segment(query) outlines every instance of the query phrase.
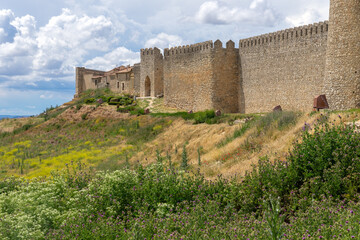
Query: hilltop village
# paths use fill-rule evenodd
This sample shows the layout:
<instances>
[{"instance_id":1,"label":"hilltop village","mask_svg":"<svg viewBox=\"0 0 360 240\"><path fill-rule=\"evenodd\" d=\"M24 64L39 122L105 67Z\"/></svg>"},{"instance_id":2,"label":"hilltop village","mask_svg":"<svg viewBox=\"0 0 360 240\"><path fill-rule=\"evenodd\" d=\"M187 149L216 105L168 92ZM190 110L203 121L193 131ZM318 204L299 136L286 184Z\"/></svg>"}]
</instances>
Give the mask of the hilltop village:
<instances>
[{"instance_id":1,"label":"hilltop village","mask_svg":"<svg viewBox=\"0 0 360 240\"><path fill-rule=\"evenodd\" d=\"M164 104L181 109L198 111L208 109L218 109L224 112L237 112L244 113L267 112L279 105L284 109L308 111L314 108L314 98L320 95L325 96L327 100L326 104L332 109L342 110L360 107L360 7L356 1L338 1L331 1L329 21L316 23L240 40L238 49L231 40L224 44L218 40L214 42L210 41L190 45L164 49L163 53L157 48L141 49L141 62L133 66L119 67L107 72L88 69L81 67L76 68L76 96L87 90L106 87L117 93L126 93L142 97L164 97Z\"/></svg>"}]
</instances>

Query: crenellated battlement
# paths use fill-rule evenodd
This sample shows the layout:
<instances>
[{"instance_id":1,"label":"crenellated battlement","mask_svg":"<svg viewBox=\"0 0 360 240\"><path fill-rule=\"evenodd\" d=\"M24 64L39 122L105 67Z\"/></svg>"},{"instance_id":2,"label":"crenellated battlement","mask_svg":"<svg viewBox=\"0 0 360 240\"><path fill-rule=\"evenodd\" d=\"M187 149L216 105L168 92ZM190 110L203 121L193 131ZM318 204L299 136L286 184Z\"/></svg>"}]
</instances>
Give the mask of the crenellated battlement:
<instances>
[{"instance_id":1,"label":"crenellated battlement","mask_svg":"<svg viewBox=\"0 0 360 240\"><path fill-rule=\"evenodd\" d=\"M141 54L141 56L144 56L157 54L161 54L161 53L160 49L159 49L155 47L156 48L150 48L142 49L140 50Z\"/></svg>"},{"instance_id":2,"label":"crenellated battlement","mask_svg":"<svg viewBox=\"0 0 360 240\"><path fill-rule=\"evenodd\" d=\"M326 22L321 22L302 26L283 30L271 33L261 35L245 39L239 40L239 48L245 48L263 45L275 44L276 43L293 41L297 39L304 38L311 38L315 36L320 36L328 33L328 21L324 21Z\"/></svg>"},{"instance_id":3,"label":"crenellated battlement","mask_svg":"<svg viewBox=\"0 0 360 240\"><path fill-rule=\"evenodd\" d=\"M210 39L210 41L207 41L200 43L190 45L173 47L169 49L170 48L165 48L164 51L164 56L168 56L182 54L193 53L198 52L202 52L209 51L207 50L214 48L213 43Z\"/></svg>"}]
</instances>

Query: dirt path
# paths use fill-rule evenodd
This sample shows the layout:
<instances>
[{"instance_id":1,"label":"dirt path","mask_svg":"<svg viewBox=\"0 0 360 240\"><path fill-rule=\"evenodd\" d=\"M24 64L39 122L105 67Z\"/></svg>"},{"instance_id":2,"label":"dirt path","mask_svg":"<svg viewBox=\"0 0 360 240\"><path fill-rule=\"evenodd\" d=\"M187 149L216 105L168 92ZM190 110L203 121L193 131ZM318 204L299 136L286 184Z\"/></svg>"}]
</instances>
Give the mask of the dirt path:
<instances>
[{"instance_id":1,"label":"dirt path","mask_svg":"<svg viewBox=\"0 0 360 240\"><path fill-rule=\"evenodd\" d=\"M154 99L152 98L150 99L149 100L149 104L148 108L151 110L153 107Z\"/></svg>"}]
</instances>

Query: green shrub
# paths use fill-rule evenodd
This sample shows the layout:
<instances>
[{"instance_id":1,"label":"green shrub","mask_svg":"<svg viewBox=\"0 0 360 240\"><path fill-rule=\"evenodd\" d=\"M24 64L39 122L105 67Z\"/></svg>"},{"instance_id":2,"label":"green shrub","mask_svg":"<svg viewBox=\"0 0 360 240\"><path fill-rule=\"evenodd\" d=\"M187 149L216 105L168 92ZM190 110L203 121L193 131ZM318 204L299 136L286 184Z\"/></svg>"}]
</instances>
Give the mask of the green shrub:
<instances>
[{"instance_id":1,"label":"green shrub","mask_svg":"<svg viewBox=\"0 0 360 240\"><path fill-rule=\"evenodd\" d=\"M88 113L85 113L81 115L81 119L84 120L88 119L87 118Z\"/></svg>"},{"instance_id":2,"label":"green shrub","mask_svg":"<svg viewBox=\"0 0 360 240\"><path fill-rule=\"evenodd\" d=\"M119 102L110 102L107 104L112 105L120 105Z\"/></svg>"},{"instance_id":3,"label":"green shrub","mask_svg":"<svg viewBox=\"0 0 360 240\"><path fill-rule=\"evenodd\" d=\"M281 197L282 201L284 205L293 209L298 207L302 199L320 199L323 195L341 199L348 198L353 199L360 191L360 134L355 132L354 127L344 126L339 126L331 127L327 124L320 126L315 126L314 133L304 132L301 140L295 143L293 149L285 162L277 160L273 163L267 158L260 159L258 165L254 166L253 170L247 174L238 189L239 193L236 197L232 197L232 204L239 209L245 212L252 212L261 210L261 201L267 194L271 194L275 197Z\"/></svg>"},{"instance_id":4,"label":"green shrub","mask_svg":"<svg viewBox=\"0 0 360 240\"><path fill-rule=\"evenodd\" d=\"M119 112L126 113L133 111L137 110L136 109L136 107L134 106L128 106L124 107L120 107L116 110Z\"/></svg>"},{"instance_id":5,"label":"green shrub","mask_svg":"<svg viewBox=\"0 0 360 240\"><path fill-rule=\"evenodd\" d=\"M110 106L111 105L116 105L125 106L132 105L134 102L134 100L126 96L122 96L124 97L112 97L109 99L107 99Z\"/></svg>"},{"instance_id":6,"label":"green shrub","mask_svg":"<svg viewBox=\"0 0 360 240\"><path fill-rule=\"evenodd\" d=\"M110 96L106 98L106 102L109 103L110 102L112 98L115 98L112 96Z\"/></svg>"},{"instance_id":7,"label":"green shrub","mask_svg":"<svg viewBox=\"0 0 360 240\"><path fill-rule=\"evenodd\" d=\"M130 111L131 116L132 115L136 115L139 116L140 115L144 115L145 114L145 110L141 108L135 108L134 110Z\"/></svg>"},{"instance_id":8,"label":"green shrub","mask_svg":"<svg viewBox=\"0 0 360 240\"><path fill-rule=\"evenodd\" d=\"M272 126L280 130L286 129L285 128L296 123L298 118L300 115L299 113L286 111L275 111L270 113L269 113L262 117L257 121L257 128L259 132L262 132L267 130Z\"/></svg>"},{"instance_id":9,"label":"green shrub","mask_svg":"<svg viewBox=\"0 0 360 240\"><path fill-rule=\"evenodd\" d=\"M104 96L100 96L100 97L96 99L102 99L103 102L106 102L108 98Z\"/></svg>"},{"instance_id":10,"label":"green shrub","mask_svg":"<svg viewBox=\"0 0 360 240\"><path fill-rule=\"evenodd\" d=\"M119 103L120 102L120 98L116 97L112 97L110 101L110 102L114 102Z\"/></svg>"},{"instance_id":11,"label":"green shrub","mask_svg":"<svg viewBox=\"0 0 360 240\"><path fill-rule=\"evenodd\" d=\"M296 174L296 186L300 187L305 182L313 180L315 178L319 178L319 190L316 195L326 194L330 194L336 197L340 197L344 194L349 194L349 186L359 186L360 183L358 175L360 171L360 134L356 133L354 127L346 126L340 126L332 127L328 124L320 125L315 126L314 133L310 134L309 132L305 131L301 142L296 143L288 159L291 167Z\"/></svg>"},{"instance_id":12,"label":"green shrub","mask_svg":"<svg viewBox=\"0 0 360 240\"><path fill-rule=\"evenodd\" d=\"M150 113L151 116L158 117L180 117L184 119L185 120L189 120L194 119L195 114L194 113L182 112L178 112L174 113Z\"/></svg>"},{"instance_id":13,"label":"green shrub","mask_svg":"<svg viewBox=\"0 0 360 240\"><path fill-rule=\"evenodd\" d=\"M195 122L195 124L204 123L206 123L205 122L210 124L214 122L211 120L215 118L215 111L213 110L207 110L200 112L196 112L194 116Z\"/></svg>"},{"instance_id":14,"label":"green shrub","mask_svg":"<svg viewBox=\"0 0 360 240\"><path fill-rule=\"evenodd\" d=\"M188 157L186 149L186 144L184 144L183 147L182 157L181 168L185 170L188 168Z\"/></svg>"},{"instance_id":15,"label":"green shrub","mask_svg":"<svg viewBox=\"0 0 360 240\"><path fill-rule=\"evenodd\" d=\"M85 100L85 102L86 104L90 104L95 102L95 98L89 98Z\"/></svg>"}]
</instances>

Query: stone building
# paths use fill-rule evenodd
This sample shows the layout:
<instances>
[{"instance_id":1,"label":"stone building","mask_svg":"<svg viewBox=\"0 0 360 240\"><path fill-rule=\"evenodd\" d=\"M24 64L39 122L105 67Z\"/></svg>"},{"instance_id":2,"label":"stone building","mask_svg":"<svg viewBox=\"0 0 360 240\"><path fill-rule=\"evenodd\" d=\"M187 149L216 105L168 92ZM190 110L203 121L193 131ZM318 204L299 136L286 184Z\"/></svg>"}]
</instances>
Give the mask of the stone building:
<instances>
[{"instance_id":1,"label":"stone building","mask_svg":"<svg viewBox=\"0 0 360 240\"><path fill-rule=\"evenodd\" d=\"M123 93L135 95L139 95L139 89L140 85L139 81L140 77L140 64L136 64L133 66L126 66L128 67L121 66L113 69L107 72L89 69L81 67L76 67L76 96L83 92L89 89L105 88L106 87L116 93Z\"/></svg>"},{"instance_id":2,"label":"stone building","mask_svg":"<svg viewBox=\"0 0 360 240\"><path fill-rule=\"evenodd\" d=\"M157 48L141 49L140 54L141 62L126 70L115 69L106 73L99 71L77 68L76 77L76 93L78 94L87 89L99 87L108 87L116 92L126 92L145 97L152 97L163 96L166 105L186 110L220 109L224 112L238 112L247 113L271 111L275 106L280 105L286 110L298 110L307 111L313 109L313 100L316 96L325 94L331 109L347 109L360 107L360 0L330 0L330 17L329 22L321 22L240 40L238 49L233 42L229 40L224 48L221 41L209 41L197 44L164 49L163 53ZM129 80L125 74L130 74Z\"/></svg>"}]
</instances>

